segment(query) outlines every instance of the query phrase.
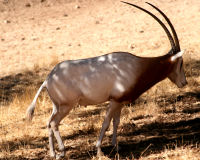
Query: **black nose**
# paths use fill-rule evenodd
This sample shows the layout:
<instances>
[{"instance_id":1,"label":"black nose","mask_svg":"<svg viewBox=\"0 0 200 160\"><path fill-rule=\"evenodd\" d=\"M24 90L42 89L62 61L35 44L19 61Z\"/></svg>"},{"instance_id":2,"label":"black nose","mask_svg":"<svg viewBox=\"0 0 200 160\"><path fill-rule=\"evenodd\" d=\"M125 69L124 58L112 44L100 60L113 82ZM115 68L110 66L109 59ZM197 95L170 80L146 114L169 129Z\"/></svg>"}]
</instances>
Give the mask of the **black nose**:
<instances>
[{"instance_id":1,"label":"black nose","mask_svg":"<svg viewBox=\"0 0 200 160\"><path fill-rule=\"evenodd\" d=\"M182 83L182 87L186 86L188 83L186 80L183 82Z\"/></svg>"},{"instance_id":2,"label":"black nose","mask_svg":"<svg viewBox=\"0 0 200 160\"><path fill-rule=\"evenodd\" d=\"M188 84L187 80L186 82L185 80L184 86Z\"/></svg>"}]
</instances>

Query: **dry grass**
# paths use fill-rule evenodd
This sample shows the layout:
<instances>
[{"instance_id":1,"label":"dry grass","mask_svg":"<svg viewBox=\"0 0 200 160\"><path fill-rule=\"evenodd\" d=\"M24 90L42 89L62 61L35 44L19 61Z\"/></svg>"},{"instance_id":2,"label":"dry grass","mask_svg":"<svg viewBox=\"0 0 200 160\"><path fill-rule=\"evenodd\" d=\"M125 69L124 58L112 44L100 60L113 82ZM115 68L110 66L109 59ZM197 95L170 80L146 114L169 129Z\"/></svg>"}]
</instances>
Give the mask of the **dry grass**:
<instances>
[{"instance_id":1,"label":"dry grass","mask_svg":"<svg viewBox=\"0 0 200 160\"><path fill-rule=\"evenodd\" d=\"M103 142L103 150L106 156L98 157L95 156L96 152L95 145L103 120L108 103L95 106L81 107L74 108L71 112L62 122L60 126L60 131L65 143L68 158L79 159L147 159L163 159L167 160L184 159L200 159L199 144L199 131L198 133L200 112L199 99L199 94L196 90L198 83L194 73L197 73L199 78L199 72L196 72L198 68L192 71L188 77L189 85L180 91L172 83L167 80L162 82L154 87L149 91L141 96L135 103L124 107L121 117L121 123L119 129L119 143L122 148L119 154L115 152L110 143L112 132L112 127L109 128ZM36 82L26 87L20 84L16 85L16 88L25 90L21 93L16 93L10 94L14 97L8 102L1 106L0 111L0 158L5 159L48 159L48 135L46 127L46 123L51 113L51 102L45 90L39 97L33 121L30 123L25 120L25 111L32 100L38 87L34 87ZM194 63L188 63L190 69L194 65L198 65ZM22 75L22 79L27 77ZM33 78L31 73L29 78Z\"/></svg>"},{"instance_id":2,"label":"dry grass","mask_svg":"<svg viewBox=\"0 0 200 160\"><path fill-rule=\"evenodd\" d=\"M143 160L151 160L149 159L154 160L160 159L171 160L198 160L199 158L199 146L194 144L195 145L190 145L178 147L175 143L174 146L170 147L166 147L166 148L162 153L158 154L151 154L151 155L146 157L142 157Z\"/></svg>"},{"instance_id":3,"label":"dry grass","mask_svg":"<svg viewBox=\"0 0 200 160\"><path fill-rule=\"evenodd\" d=\"M117 1L111 0L100 1L96 0L88 1L49 0L43 1L9 0L0 2L0 24L1 28L0 33L0 50L1 54L0 65L1 69L0 76L0 159L49 159L48 152L48 135L46 124L52 111L51 102L44 89L39 98L32 123L26 122L25 115L27 107L32 100L36 91L54 65L63 60L90 57L114 51L121 50L144 56L156 56L168 51L169 45L160 27L145 14L123 5ZM96 157L96 150L95 146L101 127L108 103L92 106L74 108L66 118L61 122L60 129L66 150L66 159L103 159L152 160L193 160L200 159L200 135L199 131L200 123L200 77L199 34L199 28L198 24L200 9L197 1L168 0L164 1L156 1L152 2L166 11L175 26L179 36L181 47L187 49L184 57L186 73L188 84L185 88L179 89L168 80L164 80L142 95L139 99L122 109L121 122L118 131L118 139L121 150L117 153L110 144L112 133L112 125L107 132L103 142L102 149L106 156ZM144 6L143 1L135 1L139 5Z\"/></svg>"}]
</instances>

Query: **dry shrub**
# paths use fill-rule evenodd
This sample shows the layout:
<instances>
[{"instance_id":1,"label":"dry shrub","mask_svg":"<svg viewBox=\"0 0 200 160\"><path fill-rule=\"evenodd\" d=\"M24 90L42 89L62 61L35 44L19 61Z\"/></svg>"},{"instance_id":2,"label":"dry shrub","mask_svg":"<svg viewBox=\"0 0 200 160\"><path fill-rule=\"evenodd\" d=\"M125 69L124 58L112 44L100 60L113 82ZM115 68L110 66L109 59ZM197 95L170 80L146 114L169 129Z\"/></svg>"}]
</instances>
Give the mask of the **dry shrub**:
<instances>
[{"instance_id":1,"label":"dry shrub","mask_svg":"<svg viewBox=\"0 0 200 160\"><path fill-rule=\"evenodd\" d=\"M139 119L143 117L148 117L146 116L154 117L156 120L156 116L157 118L162 112L162 111L158 105L154 102L149 102L145 104L138 104L133 106L133 109L131 114L130 114L133 119Z\"/></svg>"},{"instance_id":2,"label":"dry shrub","mask_svg":"<svg viewBox=\"0 0 200 160\"><path fill-rule=\"evenodd\" d=\"M42 67L44 66L41 66L37 63L38 64L34 64L33 69L33 71L37 71Z\"/></svg>"},{"instance_id":3,"label":"dry shrub","mask_svg":"<svg viewBox=\"0 0 200 160\"><path fill-rule=\"evenodd\" d=\"M50 62L46 64L50 64L50 66L54 66L59 63L59 58L58 54L52 54L50 57L49 62L50 60Z\"/></svg>"}]
</instances>

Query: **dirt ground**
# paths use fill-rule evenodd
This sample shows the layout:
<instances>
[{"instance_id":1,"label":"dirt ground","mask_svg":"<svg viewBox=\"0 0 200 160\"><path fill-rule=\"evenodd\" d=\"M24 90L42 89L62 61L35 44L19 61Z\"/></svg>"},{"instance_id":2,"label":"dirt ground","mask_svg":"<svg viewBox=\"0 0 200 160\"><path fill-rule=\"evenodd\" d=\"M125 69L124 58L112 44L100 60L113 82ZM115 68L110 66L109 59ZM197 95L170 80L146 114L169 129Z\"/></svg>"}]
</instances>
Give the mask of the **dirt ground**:
<instances>
[{"instance_id":1,"label":"dirt ground","mask_svg":"<svg viewBox=\"0 0 200 160\"><path fill-rule=\"evenodd\" d=\"M13 116L13 118L8 118L14 123L7 123L5 115L5 106L9 107L15 102L15 96L19 97L26 93L27 88L32 87L31 97L25 105L30 102L36 90L45 78L54 65L63 60L78 59L97 56L116 51L127 51L139 56L157 56L166 54L170 48L170 44L165 33L158 23L148 15L137 9L124 4L117 0L6 0L0 0L0 106L1 110L0 125L0 133L5 139L2 138L0 142L0 159L48 159L48 140L46 130L42 122L42 126L34 128L38 130L37 133L44 130L37 138L32 132L27 139L21 132L15 140L12 132L16 131L14 122L18 120L24 121L24 117ZM171 82L167 81L160 83L135 102L136 109L149 103L161 107L157 109L163 113L155 116L151 108L148 114L143 110L138 109L138 113L129 117L129 121L122 120L122 124L119 129L120 144L123 149L119 152L120 158L116 158L117 153L112 151L109 140L111 136L108 133L108 137L103 144L103 150L106 156L112 159L145 159L163 159L164 149L168 147L172 149L182 146L186 146L191 145L190 150L195 150L192 156L200 159L199 151L200 133L199 129L200 125L200 23L200 0L151 0L150 2L158 7L165 12L172 22L177 32L180 41L181 49L185 50L184 58L186 74L189 83L187 87L180 90L175 87ZM63 131L66 126L61 127L63 138L65 142L66 149L70 159L91 159L96 153L95 144L99 131L100 127L94 128L90 125L87 129L80 130L78 129L71 134ZM98 107L87 110L78 110L77 114L73 112L71 117L76 118L82 122L92 115L96 116L101 113ZM129 2L136 4L145 8L152 12L163 20L163 18L142 0L126 0ZM121 117L126 117L126 112L132 112L129 105ZM41 111L36 117L40 117L43 111ZM41 117L47 121L47 115ZM48 99L44 102L50 104ZM23 114L26 112L22 105L23 110ZM106 109L106 103L102 108ZM70 121L70 117L64 121ZM78 144L72 144L72 140ZM81 145L82 140L86 143ZM8 136L3 136L5 132ZM174 153L169 154L173 157ZM79 122L73 122L78 125ZM86 138L87 142L83 140Z\"/></svg>"},{"instance_id":2,"label":"dirt ground","mask_svg":"<svg viewBox=\"0 0 200 160\"><path fill-rule=\"evenodd\" d=\"M163 30L158 23L149 16L138 10L115 0L56 0L19 0L1 0L0 3L0 52L1 56L0 63L1 68L0 77L4 77L7 75L20 72L24 70L31 70L36 66L44 67L51 63L68 59L78 59L100 55L115 51L128 51L134 54L142 56L154 56L161 55L167 52L170 46L167 38ZM185 56L199 60L199 45L200 41L199 34L200 22L199 24L200 8L200 2L197 0L172 0L160 1L153 0L152 3L159 7L169 16L177 31L180 40L181 48L188 51ZM159 16L159 14L141 0L135 0L134 3L146 8Z\"/></svg>"}]
</instances>

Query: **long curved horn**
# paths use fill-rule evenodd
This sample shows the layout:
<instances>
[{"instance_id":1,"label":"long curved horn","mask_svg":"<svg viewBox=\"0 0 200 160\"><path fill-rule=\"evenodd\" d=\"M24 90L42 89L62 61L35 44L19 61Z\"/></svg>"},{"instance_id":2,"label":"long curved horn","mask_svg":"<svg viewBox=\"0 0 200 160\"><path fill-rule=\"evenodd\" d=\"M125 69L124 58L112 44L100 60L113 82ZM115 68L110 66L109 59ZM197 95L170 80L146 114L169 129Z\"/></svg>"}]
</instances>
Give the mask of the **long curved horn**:
<instances>
[{"instance_id":1,"label":"long curved horn","mask_svg":"<svg viewBox=\"0 0 200 160\"><path fill-rule=\"evenodd\" d=\"M158 11L165 19L170 27L173 34L173 35L175 42L177 52L181 51L180 50L180 46L177 34L171 22L167 16L158 8L152 4L148 2L145 2L148 4Z\"/></svg>"},{"instance_id":2,"label":"long curved horn","mask_svg":"<svg viewBox=\"0 0 200 160\"><path fill-rule=\"evenodd\" d=\"M160 19L159 19L153 14L145 9L142 8L136 5L132 4L128 2L121 1L121 2L135 7L145 12L154 18L162 27L166 33L170 42L172 49L174 52L176 49L176 47L173 39L168 29L167 28Z\"/></svg>"}]
</instances>

